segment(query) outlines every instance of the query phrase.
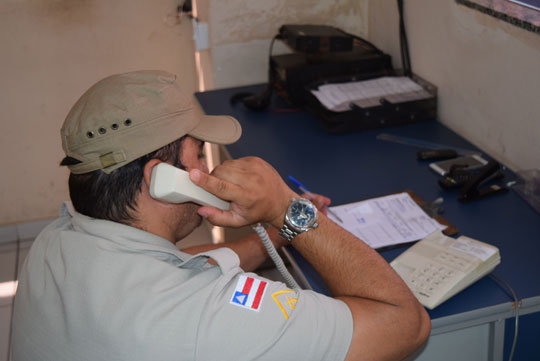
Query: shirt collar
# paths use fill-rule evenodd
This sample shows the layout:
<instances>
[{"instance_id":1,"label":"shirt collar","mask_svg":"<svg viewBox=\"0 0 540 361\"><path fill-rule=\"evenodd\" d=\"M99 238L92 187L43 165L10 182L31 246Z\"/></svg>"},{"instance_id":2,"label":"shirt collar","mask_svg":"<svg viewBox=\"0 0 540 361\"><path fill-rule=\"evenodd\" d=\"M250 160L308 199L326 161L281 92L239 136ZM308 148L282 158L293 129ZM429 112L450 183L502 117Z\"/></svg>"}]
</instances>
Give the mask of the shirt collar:
<instances>
[{"instance_id":1,"label":"shirt collar","mask_svg":"<svg viewBox=\"0 0 540 361\"><path fill-rule=\"evenodd\" d=\"M121 248L125 251L131 251L137 253L145 253L181 267L190 265L200 267L206 263L208 256L203 254L193 256L180 251L170 241L151 233L123 224L106 220L92 218L77 212L74 208L71 202L65 202L60 211L60 216L63 217L71 218L71 223L75 231L78 231L103 240L112 247Z\"/></svg>"}]
</instances>

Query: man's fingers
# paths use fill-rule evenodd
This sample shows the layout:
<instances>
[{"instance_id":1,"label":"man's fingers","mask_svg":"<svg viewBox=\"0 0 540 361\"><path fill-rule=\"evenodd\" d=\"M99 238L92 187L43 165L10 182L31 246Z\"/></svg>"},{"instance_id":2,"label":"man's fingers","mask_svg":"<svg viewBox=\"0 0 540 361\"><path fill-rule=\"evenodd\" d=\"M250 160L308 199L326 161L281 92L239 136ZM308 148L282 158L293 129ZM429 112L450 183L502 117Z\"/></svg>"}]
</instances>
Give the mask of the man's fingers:
<instances>
[{"instance_id":1,"label":"man's fingers","mask_svg":"<svg viewBox=\"0 0 540 361\"><path fill-rule=\"evenodd\" d=\"M220 198L226 200L231 200L237 195L239 191L236 185L215 177L205 173L197 169L190 170L190 178L192 182Z\"/></svg>"},{"instance_id":2,"label":"man's fingers","mask_svg":"<svg viewBox=\"0 0 540 361\"><path fill-rule=\"evenodd\" d=\"M235 213L230 211L223 211L213 207L204 206L198 209L198 214L205 218L212 224L217 226L228 227L240 227L249 224L246 220L240 217Z\"/></svg>"},{"instance_id":3,"label":"man's fingers","mask_svg":"<svg viewBox=\"0 0 540 361\"><path fill-rule=\"evenodd\" d=\"M198 213L205 217L211 222L217 225L230 226L241 226L258 222L268 222L272 224L281 224L286 209L291 197L295 196L294 192L287 187L275 169L258 157L249 157L236 160L229 160L216 167L210 175L195 169L190 171L190 178L194 183L223 200L231 202L231 210L224 212L202 208Z\"/></svg>"},{"instance_id":4,"label":"man's fingers","mask_svg":"<svg viewBox=\"0 0 540 361\"><path fill-rule=\"evenodd\" d=\"M324 208L330 205L331 203L331 202L330 198L320 195L316 195L317 199L317 203L320 208Z\"/></svg>"},{"instance_id":5,"label":"man's fingers","mask_svg":"<svg viewBox=\"0 0 540 361\"><path fill-rule=\"evenodd\" d=\"M232 202L241 190L239 186L203 172L197 169L190 170L190 179L197 185L220 198ZM197 213L201 216L205 218L214 225L228 227L240 227L248 224L246 220L231 210L227 211L223 211L214 207L204 206L198 209Z\"/></svg>"},{"instance_id":6,"label":"man's fingers","mask_svg":"<svg viewBox=\"0 0 540 361\"><path fill-rule=\"evenodd\" d=\"M319 210L323 209L331 204L331 200L327 197L322 195L312 193L308 195L308 194L305 193L301 195L301 196L308 199L312 201Z\"/></svg>"}]
</instances>

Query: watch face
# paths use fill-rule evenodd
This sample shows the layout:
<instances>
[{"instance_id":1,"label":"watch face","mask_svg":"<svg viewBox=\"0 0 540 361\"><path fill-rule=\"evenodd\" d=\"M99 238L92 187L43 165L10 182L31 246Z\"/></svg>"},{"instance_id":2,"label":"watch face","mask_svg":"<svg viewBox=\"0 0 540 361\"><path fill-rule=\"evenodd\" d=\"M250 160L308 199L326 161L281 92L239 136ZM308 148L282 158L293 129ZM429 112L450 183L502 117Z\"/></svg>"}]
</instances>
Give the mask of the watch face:
<instances>
[{"instance_id":1,"label":"watch face","mask_svg":"<svg viewBox=\"0 0 540 361\"><path fill-rule=\"evenodd\" d=\"M287 213L287 217L293 227L299 230L304 231L310 229L316 221L317 217L317 209L311 202L306 199L301 198L294 201L289 208Z\"/></svg>"}]
</instances>

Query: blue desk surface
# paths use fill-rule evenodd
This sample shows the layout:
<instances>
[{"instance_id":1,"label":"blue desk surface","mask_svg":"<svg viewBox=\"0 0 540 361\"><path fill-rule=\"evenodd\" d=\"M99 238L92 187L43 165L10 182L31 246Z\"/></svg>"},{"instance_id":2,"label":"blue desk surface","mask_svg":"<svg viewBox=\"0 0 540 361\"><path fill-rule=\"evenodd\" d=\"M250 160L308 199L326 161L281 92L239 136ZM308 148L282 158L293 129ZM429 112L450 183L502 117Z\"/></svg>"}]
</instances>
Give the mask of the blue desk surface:
<instances>
[{"instance_id":1,"label":"blue desk surface","mask_svg":"<svg viewBox=\"0 0 540 361\"><path fill-rule=\"evenodd\" d=\"M416 153L419 148L375 139L378 133L388 133L468 149L478 149L464 139L438 122L432 121L397 127L337 135L326 132L318 118L303 111L293 112L282 112L274 109L262 112L249 111L242 104L230 105L229 98L239 91L261 92L262 85L197 93L196 97L207 114L227 114L236 117L243 126L243 134L240 141L226 147L233 158L252 155L261 157L274 166L285 180L289 174L302 181L313 191L330 197L334 205L343 204L409 189L426 201L431 201L439 197L444 197L444 217L457 227L461 234L495 245L500 249L502 262L493 272L512 286L520 299L540 296L540 215L513 191L467 204L457 202L457 192L442 190L437 183L438 176L428 168L428 162L416 160ZM432 319L514 301L492 278L486 277L479 281L430 312ZM308 264L301 265L314 289L328 294L326 286ZM402 247L382 252L381 255L388 261L392 260L407 248ZM507 170L505 181L513 180L514 175ZM278 100L273 99L278 106L287 107Z\"/></svg>"}]
</instances>

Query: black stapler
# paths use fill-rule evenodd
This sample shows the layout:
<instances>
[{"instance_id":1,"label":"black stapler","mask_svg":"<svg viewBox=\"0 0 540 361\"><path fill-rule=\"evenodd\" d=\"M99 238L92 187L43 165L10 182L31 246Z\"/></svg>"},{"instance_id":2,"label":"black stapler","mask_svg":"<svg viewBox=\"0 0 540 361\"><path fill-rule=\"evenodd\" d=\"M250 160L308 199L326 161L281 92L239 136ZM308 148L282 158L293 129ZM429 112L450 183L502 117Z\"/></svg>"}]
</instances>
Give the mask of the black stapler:
<instances>
[{"instance_id":1,"label":"black stapler","mask_svg":"<svg viewBox=\"0 0 540 361\"><path fill-rule=\"evenodd\" d=\"M493 176L493 174L500 170L500 164L493 160L491 160L477 172L473 178L472 178L461 188L458 200L462 202L468 202L480 199L489 196L509 191L507 187L495 184L481 188L479 188L480 184Z\"/></svg>"},{"instance_id":2,"label":"black stapler","mask_svg":"<svg viewBox=\"0 0 540 361\"><path fill-rule=\"evenodd\" d=\"M462 187L471 181L479 172L483 168L471 170L467 170L467 165L463 164L453 164L450 168L447 176L438 180L439 185L444 189L447 190L457 189ZM501 169L500 169L493 172L485 178L481 180L477 187L484 183L497 179L503 178L504 174Z\"/></svg>"}]
</instances>

